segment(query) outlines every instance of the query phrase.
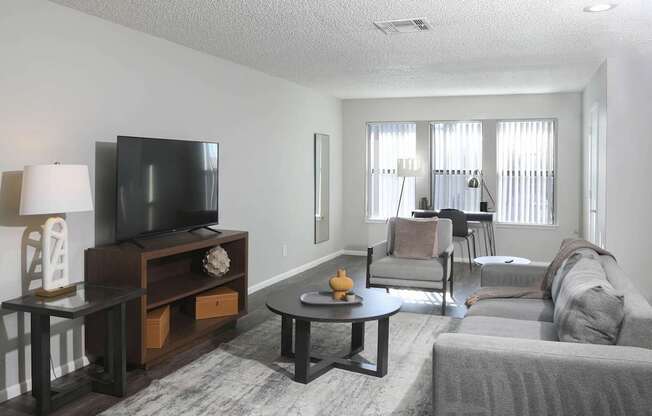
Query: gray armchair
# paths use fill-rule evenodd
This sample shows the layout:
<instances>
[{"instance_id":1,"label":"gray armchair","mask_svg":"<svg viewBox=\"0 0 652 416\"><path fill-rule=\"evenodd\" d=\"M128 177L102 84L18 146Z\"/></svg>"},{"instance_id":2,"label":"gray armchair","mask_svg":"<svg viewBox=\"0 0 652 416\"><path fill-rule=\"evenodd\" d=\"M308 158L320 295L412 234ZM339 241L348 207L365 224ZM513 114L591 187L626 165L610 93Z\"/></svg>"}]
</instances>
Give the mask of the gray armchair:
<instances>
[{"instance_id":1,"label":"gray armchair","mask_svg":"<svg viewBox=\"0 0 652 416\"><path fill-rule=\"evenodd\" d=\"M450 292L453 292L453 247L452 221L448 219L439 219L437 227L437 235L439 252L437 257L425 260L400 258L393 256L394 229L395 219L393 218L388 221L387 240L368 248L367 259L367 270L366 283L367 287L382 288L413 289L425 291L437 292L442 294L442 315L445 315L447 284L450 281Z\"/></svg>"}]
</instances>

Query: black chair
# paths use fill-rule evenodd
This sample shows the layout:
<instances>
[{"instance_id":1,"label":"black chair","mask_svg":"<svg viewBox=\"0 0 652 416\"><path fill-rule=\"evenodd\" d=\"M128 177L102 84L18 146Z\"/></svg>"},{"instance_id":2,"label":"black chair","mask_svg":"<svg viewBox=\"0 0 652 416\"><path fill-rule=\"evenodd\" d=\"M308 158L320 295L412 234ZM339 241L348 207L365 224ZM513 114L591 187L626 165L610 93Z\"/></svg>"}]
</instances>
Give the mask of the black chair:
<instances>
[{"instance_id":1,"label":"black chair","mask_svg":"<svg viewBox=\"0 0 652 416\"><path fill-rule=\"evenodd\" d=\"M469 267L472 271L473 264L473 260L476 256L476 245L475 230L469 228L465 212L455 209L441 209L438 214L438 217L443 218L447 218L451 220L453 224L453 234L454 240L457 239L458 241L462 239L466 240L468 253ZM473 258L471 255L471 238L473 242Z\"/></svg>"}]
</instances>

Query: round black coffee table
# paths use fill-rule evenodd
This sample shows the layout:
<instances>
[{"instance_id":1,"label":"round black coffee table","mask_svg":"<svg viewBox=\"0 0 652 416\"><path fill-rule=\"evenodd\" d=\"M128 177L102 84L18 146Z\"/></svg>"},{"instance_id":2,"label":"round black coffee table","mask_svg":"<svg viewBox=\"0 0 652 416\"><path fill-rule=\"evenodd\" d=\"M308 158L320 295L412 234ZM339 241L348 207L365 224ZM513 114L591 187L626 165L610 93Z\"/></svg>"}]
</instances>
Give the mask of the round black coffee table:
<instances>
[{"instance_id":1,"label":"round black coffee table","mask_svg":"<svg viewBox=\"0 0 652 416\"><path fill-rule=\"evenodd\" d=\"M354 305L321 306L305 305L299 299L300 295L311 290L303 289L288 289L271 294L266 301L267 308L282 316L281 343L281 355L295 359L295 380L305 384L315 379L333 368L338 368L383 378L387 374L389 337L389 318L400 310L403 301L377 289L362 289L355 292L364 299L362 304ZM352 323L351 350L343 356L335 357L311 354L311 341L310 334L311 322ZM378 343L377 364L372 364L351 359L364 349L365 321L378 321ZM293 321L296 321L296 342L293 350ZM311 367L311 362L317 363Z\"/></svg>"}]
</instances>

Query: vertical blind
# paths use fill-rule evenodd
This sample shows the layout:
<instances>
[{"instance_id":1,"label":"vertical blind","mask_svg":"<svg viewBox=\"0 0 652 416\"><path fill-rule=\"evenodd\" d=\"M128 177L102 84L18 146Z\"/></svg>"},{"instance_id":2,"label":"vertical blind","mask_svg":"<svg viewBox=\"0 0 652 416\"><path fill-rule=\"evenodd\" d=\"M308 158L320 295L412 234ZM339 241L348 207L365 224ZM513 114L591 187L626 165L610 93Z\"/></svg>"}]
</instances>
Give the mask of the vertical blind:
<instances>
[{"instance_id":1,"label":"vertical blind","mask_svg":"<svg viewBox=\"0 0 652 416\"><path fill-rule=\"evenodd\" d=\"M555 120L528 120L526 121L502 121L497 123L497 160L498 190L497 213L499 222L527 224L540 224L545 225L554 224L555 150Z\"/></svg>"},{"instance_id":2,"label":"vertical blind","mask_svg":"<svg viewBox=\"0 0 652 416\"><path fill-rule=\"evenodd\" d=\"M432 199L434 209L453 208L469 211L478 211L480 207L480 198L481 192L479 188L468 188L467 183L471 176L480 174L482 167L482 123L478 121L453 121L449 122L431 122L431 139Z\"/></svg>"},{"instance_id":3,"label":"vertical blind","mask_svg":"<svg viewBox=\"0 0 652 416\"><path fill-rule=\"evenodd\" d=\"M401 186L403 179L396 176L397 159L404 158L416 158L416 123L402 123L368 123L367 128L367 219L374 220L384 220L395 215L399 198ZM399 216L409 217L415 206L415 178L405 178L405 183Z\"/></svg>"}]
</instances>

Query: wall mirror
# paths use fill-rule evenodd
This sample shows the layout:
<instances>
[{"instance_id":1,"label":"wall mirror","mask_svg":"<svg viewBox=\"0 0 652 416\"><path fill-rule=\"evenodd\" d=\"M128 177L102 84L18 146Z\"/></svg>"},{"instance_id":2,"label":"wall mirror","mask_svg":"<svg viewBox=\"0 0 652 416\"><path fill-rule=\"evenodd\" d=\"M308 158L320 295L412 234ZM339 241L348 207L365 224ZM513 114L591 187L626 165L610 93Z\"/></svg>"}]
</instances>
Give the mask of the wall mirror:
<instances>
[{"instance_id":1,"label":"wall mirror","mask_svg":"<svg viewBox=\"0 0 652 416\"><path fill-rule=\"evenodd\" d=\"M315 244L329 240L329 143L329 135L316 133L314 136L314 183L315 189L314 212L314 236Z\"/></svg>"}]
</instances>

